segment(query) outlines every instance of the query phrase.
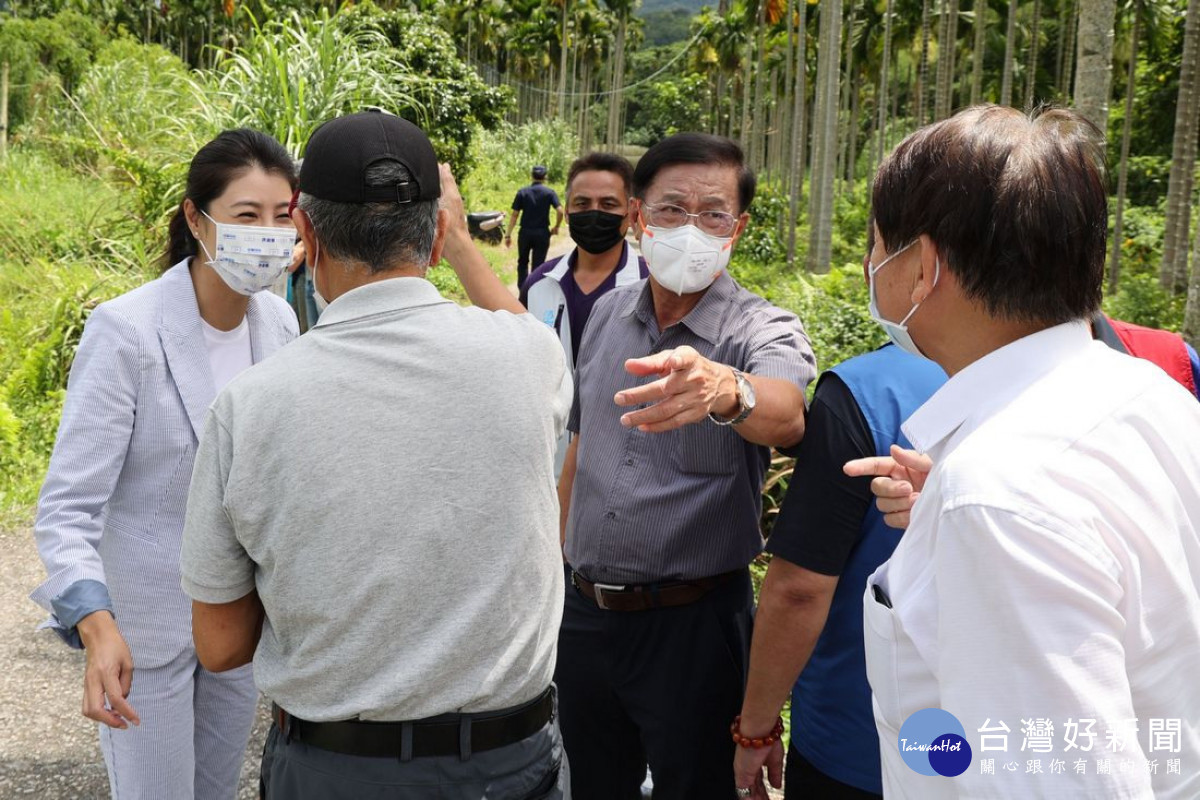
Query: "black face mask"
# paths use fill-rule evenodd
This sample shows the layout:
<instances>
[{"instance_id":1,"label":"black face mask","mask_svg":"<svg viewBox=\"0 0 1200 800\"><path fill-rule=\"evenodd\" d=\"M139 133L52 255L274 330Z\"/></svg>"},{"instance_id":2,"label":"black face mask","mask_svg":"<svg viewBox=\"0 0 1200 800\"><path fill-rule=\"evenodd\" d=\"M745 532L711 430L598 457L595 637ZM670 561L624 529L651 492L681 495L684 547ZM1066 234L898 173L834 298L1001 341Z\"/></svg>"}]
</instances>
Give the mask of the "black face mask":
<instances>
[{"instance_id":1,"label":"black face mask","mask_svg":"<svg viewBox=\"0 0 1200 800\"><path fill-rule=\"evenodd\" d=\"M626 214L616 214L598 210L581 211L567 214L569 234L579 247L590 254L599 254L607 251L622 241L624 237L622 227L626 219Z\"/></svg>"}]
</instances>

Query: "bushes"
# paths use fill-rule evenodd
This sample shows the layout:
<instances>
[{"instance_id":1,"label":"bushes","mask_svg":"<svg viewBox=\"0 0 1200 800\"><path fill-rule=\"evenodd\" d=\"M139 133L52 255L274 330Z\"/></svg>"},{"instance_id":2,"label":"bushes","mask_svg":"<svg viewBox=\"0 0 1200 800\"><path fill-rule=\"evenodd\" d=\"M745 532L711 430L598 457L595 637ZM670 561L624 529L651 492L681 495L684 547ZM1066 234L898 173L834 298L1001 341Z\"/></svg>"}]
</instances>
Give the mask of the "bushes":
<instances>
[{"instance_id":1,"label":"bushes","mask_svg":"<svg viewBox=\"0 0 1200 800\"><path fill-rule=\"evenodd\" d=\"M96 178L86 177L56 164L44 153L21 146L11 151L7 165L0 169L0 530L25 522L36 497L57 428L66 380L86 318L98 302L131 288L145 279L141 261L130 255L146 249L144 228L129 225L125 211L130 196Z\"/></svg>"}]
</instances>

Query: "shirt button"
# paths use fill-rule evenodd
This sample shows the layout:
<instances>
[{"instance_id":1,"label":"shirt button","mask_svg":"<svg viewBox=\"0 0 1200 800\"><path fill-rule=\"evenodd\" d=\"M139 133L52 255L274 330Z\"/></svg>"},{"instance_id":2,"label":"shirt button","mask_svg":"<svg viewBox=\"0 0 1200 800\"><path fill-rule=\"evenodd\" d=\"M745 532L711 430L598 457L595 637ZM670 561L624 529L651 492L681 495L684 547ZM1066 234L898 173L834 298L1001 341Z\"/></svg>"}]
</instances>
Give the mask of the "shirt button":
<instances>
[{"instance_id":1,"label":"shirt button","mask_svg":"<svg viewBox=\"0 0 1200 800\"><path fill-rule=\"evenodd\" d=\"M605 518L610 519L615 519L616 517L616 513L612 511L610 511L605 513Z\"/></svg>"},{"instance_id":2,"label":"shirt button","mask_svg":"<svg viewBox=\"0 0 1200 800\"><path fill-rule=\"evenodd\" d=\"M630 466L634 465L634 459L632 458L626 458L624 462L626 466Z\"/></svg>"}]
</instances>

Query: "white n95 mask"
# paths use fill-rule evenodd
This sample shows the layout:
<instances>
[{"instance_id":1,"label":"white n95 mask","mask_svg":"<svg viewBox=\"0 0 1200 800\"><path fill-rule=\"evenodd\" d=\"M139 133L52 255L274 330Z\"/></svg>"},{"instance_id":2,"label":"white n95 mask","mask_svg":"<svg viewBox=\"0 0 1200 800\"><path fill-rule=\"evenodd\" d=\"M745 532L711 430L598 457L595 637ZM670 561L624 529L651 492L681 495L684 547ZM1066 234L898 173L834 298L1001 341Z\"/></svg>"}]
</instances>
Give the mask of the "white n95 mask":
<instances>
[{"instance_id":1,"label":"white n95 mask","mask_svg":"<svg viewBox=\"0 0 1200 800\"><path fill-rule=\"evenodd\" d=\"M728 265L731 253L732 237L717 237L706 233L693 225L685 225L675 228L645 226L641 245L650 273L660 285L680 295L698 292L708 288Z\"/></svg>"},{"instance_id":2,"label":"white n95 mask","mask_svg":"<svg viewBox=\"0 0 1200 800\"><path fill-rule=\"evenodd\" d=\"M216 227L216 254L210 253L202 240L198 240L208 259L208 263L232 290L248 296L271 287L290 264L296 239L295 229L285 227L269 227L221 223L201 211Z\"/></svg>"},{"instance_id":3,"label":"white n95 mask","mask_svg":"<svg viewBox=\"0 0 1200 800\"><path fill-rule=\"evenodd\" d=\"M924 357L907 330L907 322L921 305L919 302L914 304L901 321L895 322L885 319L878 309L875 277L876 273L892 260L916 244L918 240L914 240L887 257L878 266L868 262L869 304L869 315L885 332L893 344L915 356ZM935 261L935 274L933 284L935 287L940 276L940 256Z\"/></svg>"}]
</instances>

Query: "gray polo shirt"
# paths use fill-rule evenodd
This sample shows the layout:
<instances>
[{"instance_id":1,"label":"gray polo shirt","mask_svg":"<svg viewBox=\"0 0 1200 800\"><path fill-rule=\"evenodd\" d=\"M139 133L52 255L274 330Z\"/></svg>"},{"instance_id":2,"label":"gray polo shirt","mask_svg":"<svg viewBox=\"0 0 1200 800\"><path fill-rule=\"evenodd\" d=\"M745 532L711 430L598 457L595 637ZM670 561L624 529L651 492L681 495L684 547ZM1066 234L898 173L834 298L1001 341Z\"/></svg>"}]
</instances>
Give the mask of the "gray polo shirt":
<instances>
[{"instance_id":1,"label":"gray polo shirt","mask_svg":"<svg viewBox=\"0 0 1200 800\"><path fill-rule=\"evenodd\" d=\"M509 707L534 698L551 682L562 603L562 572L553 471L554 451L571 402L571 383L561 347L552 331L530 316L463 308L442 298L432 284L419 278L396 278L358 288L334 300L313 330L229 383L209 412L194 468L183 539L181 584L190 597L208 603L228 603L257 588L267 615L253 665L259 690L298 717L320 721L343 719L406 720L457 711L478 712Z\"/></svg>"},{"instance_id":2,"label":"gray polo shirt","mask_svg":"<svg viewBox=\"0 0 1200 800\"><path fill-rule=\"evenodd\" d=\"M724 272L685 318L662 332L658 329L648 280L612 291L597 302L585 330L576 370L576 399L567 428L580 435L565 547L568 562L593 582L640 583L711 576L747 565L761 551L761 489L770 454L769 448L747 442L730 426L720 426L707 420L665 433L645 433L621 426L620 417L630 409L617 406L613 396L620 390L657 380L657 376L638 378L624 371L624 361L688 344L707 358L757 376L789 380L802 390L816 375L815 358L798 318L739 286Z\"/></svg>"}]
</instances>

